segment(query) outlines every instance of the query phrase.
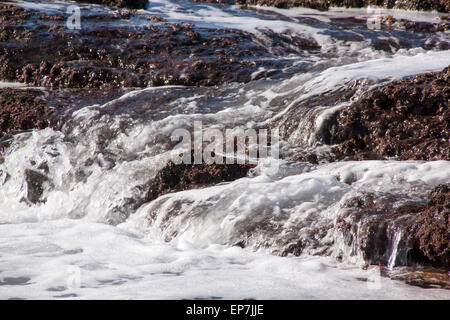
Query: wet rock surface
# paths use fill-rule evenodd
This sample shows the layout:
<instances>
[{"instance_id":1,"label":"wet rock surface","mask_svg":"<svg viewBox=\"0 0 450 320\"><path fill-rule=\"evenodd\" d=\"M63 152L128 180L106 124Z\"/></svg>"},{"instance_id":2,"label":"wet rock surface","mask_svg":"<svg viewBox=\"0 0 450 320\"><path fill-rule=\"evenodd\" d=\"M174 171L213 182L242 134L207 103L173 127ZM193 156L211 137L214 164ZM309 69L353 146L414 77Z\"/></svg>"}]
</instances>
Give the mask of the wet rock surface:
<instances>
[{"instance_id":1,"label":"wet rock surface","mask_svg":"<svg viewBox=\"0 0 450 320\"><path fill-rule=\"evenodd\" d=\"M422 268L400 268L400 270L392 271L388 272L387 274L391 279L403 281L410 285L416 286L424 288L435 288L450 289L450 276L448 270L444 269L439 269L427 267Z\"/></svg>"},{"instance_id":2,"label":"wet rock surface","mask_svg":"<svg viewBox=\"0 0 450 320\"><path fill-rule=\"evenodd\" d=\"M392 82L379 89L369 93L355 103L337 112L336 117L330 120L328 143L339 145L332 149L338 159L377 159L394 158L400 160L450 160L450 122L450 110L448 104L450 97L449 83L450 69L449 67L440 72L425 74L404 80Z\"/></svg>"},{"instance_id":3,"label":"wet rock surface","mask_svg":"<svg viewBox=\"0 0 450 320\"><path fill-rule=\"evenodd\" d=\"M279 60L279 56L303 50L316 50L320 47L311 39L294 39L276 34L278 51L272 53L251 34L233 29L211 29L199 28L190 23L169 23L162 17L139 14L126 9L119 9L95 14L81 13L81 30L70 30L65 26L67 15L63 12L51 15L46 13L23 9L13 5L1 4L0 11L6 23L1 25L0 34L0 80L17 81L39 86L63 88L141 87L167 85L201 85L208 86L231 82L246 82L253 80L252 74L261 67L280 69L292 63L288 60ZM134 19L143 22L140 26L126 23ZM22 25L33 20L32 28ZM113 26L119 20L126 22L120 26ZM10 16L18 17L11 20ZM259 78L265 75L261 72Z\"/></svg>"},{"instance_id":4,"label":"wet rock surface","mask_svg":"<svg viewBox=\"0 0 450 320\"><path fill-rule=\"evenodd\" d=\"M108 6L112 6L124 8L137 9L145 9L148 3L148 0L75 0L78 2L83 3L100 4Z\"/></svg>"},{"instance_id":5,"label":"wet rock surface","mask_svg":"<svg viewBox=\"0 0 450 320\"><path fill-rule=\"evenodd\" d=\"M419 214L410 227L409 231L414 240L414 249L419 250L436 266L443 267L450 270L450 185L439 185L431 191L428 197L428 201L425 209Z\"/></svg>"},{"instance_id":6,"label":"wet rock surface","mask_svg":"<svg viewBox=\"0 0 450 320\"><path fill-rule=\"evenodd\" d=\"M0 88L0 138L6 134L11 134L26 130L35 129L42 129L48 127L50 124L53 110L49 108L42 91L33 89L22 89Z\"/></svg>"},{"instance_id":7,"label":"wet rock surface","mask_svg":"<svg viewBox=\"0 0 450 320\"><path fill-rule=\"evenodd\" d=\"M203 163L199 164L178 164L171 161L157 173L150 186L147 198L148 202L158 197L167 193L203 187L225 182L229 182L247 176L249 170L256 166L249 164L225 164L225 160L223 164L207 164Z\"/></svg>"},{"instance_id":8,"label":"wet rock surface","mask_svg":"<svg viewBox=\"0 0 450 320\"><path fill-rule=\"evenodd\" d=\"M350 255L362 254L362 258L369 264L376 265L388 266L395 246L399 249L394 265L407 265L412 263L412 257L407 254L408 248L406 237L400 235L399 243L395 243L396 235L404 229L410 222L424 207L424 200L411 198L392 194L364 192L360 195L349 199L342 204L341 211L336 223L336 227L342 234L344 244L352 249ZM421 263L425 262L422 256L416 257Z\"/></svg>"},{"instance_id":9,"label":"wet rock surface","mask_svg":"<svg viewBox=\"0 0 450 320\"><path fill-rule=\"evenodd\" d=\"M26 169L24 173L27 190L27 196L25 200L27 200L33 204L43 201L42 197L44 190L43 186L44 182L48 181L48 178L43 174L37 171L29 169Z\"/></svg>"},{"instance_id":10,"label":"wet rock surface","mask_svg":"<svg viewBox=\"0 0 450 320\"><path fill-rule=\"evenodd\" d=\"M428 22L422 21L413 21L405 19L397 18L388 15L380 18L380 27L384 30L390 30L399 29L412 31L417 32L425 32L429 33L440 32L444 32L450 29L450 23L443 18L441 22L437 23ZM446 51L448 48L448 42L443 42L440 44ZM425 49L432 44L429 43L424 46Z\"/></svg>"},{"instance_id":11,"label":"wet rock surface","mask_svg":"<svg viewBox=\"0 0 450 320\"><path fill-rule=\"evenodd\" d=\"M92 104L103 104L126 93L127 89L115 89L109 90L87 89L49 90L26 88L0 88L0 138L6 138L10 135L34 129L43 129L49 127L59 131L73 111Z\"/></svg>"},{"instance_id":12,"label":"wet rock surface","mask_svg":"<svg viewBox=\"0 0 450 320\"><path fill-rule=\"evenodd\" d=\"M450 66L440 72L423 74L406 79L390 82L365 94L355 102L345 105L355 94L362 83L357 82L343 90L320 96L313 96L293 107L289 111L277 124L284 134L284 138L289 139L303 126L312 125L301 121L309 111L311 105L323 105L334 106L345 104L326 119L315 134L318 141L325 146L330 146L330 151L319 153L316 148L309 149L305 146L299 146L299 151L292 155L289 155L289 159L314 163L344 160L381 160L385 159L406 160L450 160L450 110L448 105L450 97L449 82ZM297 145L301 142L293 140Z\"/></svg>"},{"instance_id":13,"label":"wet rock surface","mask_svg":"<svg viewBox=\"0 0 450 320\"><path fill-rule=\"evenodd\" d=\"M442 12L449 12L450 8L450 3L446 0L364 0L193 0L196 1L202 1L212 3L237 4L246 5L253 5L270 6L285 9L296 7L305 7L320 10L328 10L330 6L353 8L359 8L366 7L370 5L390 9L419 10L428 10L426 11L436 10Z\"/></svg>"},{"instance_id":14,"label":"wet rock surface","mask_svg":"<svg viewBox=\"0 0 450 320\"><path fill-rule=\"evenodd\" d=\"M449 227L450 201L450 190L449 185L439 185L429 192L427 199L418 195L414 197L389 194L371 193L364 193L359 196L347 200L342 206L340 215L336 222L336 226L343 236L344 242L347 246L355 250L350 254L361 252L365 261L370 264L393 267L398 266L409 266L426 265L446 269L450 269L450 231Z\"/></svg>"}]
</instances>

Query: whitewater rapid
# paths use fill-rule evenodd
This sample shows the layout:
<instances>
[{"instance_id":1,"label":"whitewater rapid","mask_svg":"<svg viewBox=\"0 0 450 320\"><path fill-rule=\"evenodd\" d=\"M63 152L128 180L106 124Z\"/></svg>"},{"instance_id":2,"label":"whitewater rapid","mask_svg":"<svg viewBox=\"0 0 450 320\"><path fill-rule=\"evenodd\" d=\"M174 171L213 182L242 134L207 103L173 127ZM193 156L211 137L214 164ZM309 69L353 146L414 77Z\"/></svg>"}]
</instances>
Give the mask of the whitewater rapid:
<instances>
[{"instance_id":1,"label":"whitewater rapid","mask_svg":"<svg viewBox=\"0 0 450 320\"><path fill-rule=\"evenodd\" d=\"M264 30L306 34L320 43L322 52L333 52L332 56L289 57L308 66L308 72L287 74L280 79L263 79L245 84L228 84L210 88L198 87L168 86L135 90L102 105L96 104L76 110L59 132L50 128L13 135L0 163L0 299L68 298L91 299L365 299L450 299L450 291L415 287L383 277L376 265L361 269L364 264L362 257L347 248L333 226L344 201L365 191L384 193L401 191L413 198L438 184L450 182L450 161L363 161L313 165L274 159L261 160L248 177L205 188L168 194L150 202L144 202L149 181L177 152L167 149L171 133L177 128L191 128L195 121L202 121L204 128L256 128L275 122L300 101L343 89L359 80L363 80L353 100L366 91L389 81L425 72L440 71L450 63L450 51L427 51L421 48L401 49L392 54L372 49L363 41L335 40L329 32L304 24L302 18L313 16L327 22L330 17L368 13L361 10L332 10L326 14L306 9L268 10L286 16L281 20L267 13L244 11L235 6L218 6L180 1L155 0L144 10L138 11L143 15L160 15L172 22L192 22L201 27L236 28L259 35L264 42ZM305 124L280 144L285 152L302 143L312 147L319 147L318 130L330 112L343 105L321 105L311 113L305 113ZM46 168L41 202L30 204L26 170L41 171ZM296 239L308 243L302 256L278 256L287 242ZM37 8L47 12L64 9L67 3L42 4L22 2L21 6ZM321 237L313 238L318 229L328 230ZM431 21L435 16L424 16L422 20ZM22 85L2 83L4 87Z\"/></svg>"}]
</instances>

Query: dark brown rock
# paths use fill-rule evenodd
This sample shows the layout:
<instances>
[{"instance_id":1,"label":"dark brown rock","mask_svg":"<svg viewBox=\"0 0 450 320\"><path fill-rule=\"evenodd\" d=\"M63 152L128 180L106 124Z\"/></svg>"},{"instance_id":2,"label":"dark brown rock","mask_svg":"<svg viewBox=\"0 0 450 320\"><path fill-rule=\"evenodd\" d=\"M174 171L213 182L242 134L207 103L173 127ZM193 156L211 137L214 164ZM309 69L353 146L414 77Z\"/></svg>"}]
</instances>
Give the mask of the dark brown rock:
<instances>
[{"instance_id":1,"label":"dark brown rock","mask_svg":"<svg viewBox=\"0 0 450 320\"><path fill-rule=\"evenodd\" d=\"M41 91L32 89L23 89L2 88L0 91L0 137L5 134L10 133L14 133L20 131L32 129L42 129L48 127L50 124L53 111L49 108L46 102L43 98L43 94Z\"/></svg>"},{"instance_id":2,"label":"dark brown rock","mask_svg":"<svg viewBox=\"0 0 450 320\"><path fill-rule=\"evenodd\" d=\"M27 200L33 204L44 201L41 199L44 191L43 184L48 181L48 177L39 172L30 169L26 169L24 173L25 180L27 188Z\"/></svg>"},{"instance_id":3,"label":"dark brown rock","mask_svg":"<svg viewBox=\"0 0 450 320\"><path fill-rule=\"evenodd\" d=\"M250 164L219 164L176 164L169 160L169 163L162 169L158 172L150 186L148 194L148 201L154 200L158 197L167 193L198 188L223 182L233 181L246 176L249 170L255 166Z\"/></svg>"},{"instance_id":4,"label":"dark brown rock","mask_svg":"<svg viewBox=\"0 0 450 320\"><path fill-rule=\"evenodd\" d=\"M82 15L82 30L67 30L64 15L51 15L32 10L26 10L13 6L0 4L0 12L7 14L17 14L20 20L8 19L8 23L0 25L0 80L25 82L32 85L56 88L107 88L140 87L168 85L210 86L230 82L247 82L253 80L252 74L262 67L279 70L293 62L279 57L304 50L315 51L320 47L313 40L274 34L267 35L276 43L273 53L252 34L238 30L198 28L188 23L180 24L168 23L162 17L148 16L121 9L107 11L94 15ZM132 19L149 19L158 25L148 24L141 27L126 26L116 27L103 27L109 22L119 19ZM91 22L102 20L102 27ZM30 22L30 26L25 27L26 22Z\"/></svg>"},{"instance_id":5,"label":"dark brown rock","mask_svg":"<svg viewBox=\"0 0 450 320\"><path fill-rule=\"evenodd\" d=\"M449 30L450 26L449 22L444 21L437 23L428 22L422 21L413 21L405 19L398 19L391 16L384 16L380 18L380 23L383 27L387 27L389 29L393 28L407 30L417 32L427 32L425 33L443 32ZM447 43L446 41L441 43Z\"/></svg>"},{"instance_id":6,"label":"dark brown rock","mask_svg":"<svg viewBox=\"0 0 450 320\"><path fill-rule=\"evenodd\" d=\"M417 286L423 288L433 288L450 289L450 275L447 269L440 269L428 267L415 268L404 268L406 269L392 271L387 274L391 279L403 281L410 285Z\"/></svg>"},{"instance_id":7,"label":"dark brown rock","mask_svg":"<svg viewBox=\"0 0 450 320\"><path fill-rule=\"evenodd\" d=\"M242 4L254 5L269 6L286 9L294 7L306 7L319 10L327 10L329 6L328 0L237 0L237 3Z\"/></svg>"},{"instance_id":8,"label":"dark brown rock","mask_svg":"<svg viewBox=\"0 0 450 320\"><path fill-rule=\"evenodd\" d=\"M84 3L100 4L108 6L112 6L124 8L137 9L145 9L148 3L148 0L76 0L77 2Z\"/></svg>"},{"instance_id":9,"label":"dark brown rock","mask_svg":"<svg viewBox=\"0 0 450 320\"><path fill-rule=\"evenodd\" d=\"M424 207L423 201L412 200L406 196L383 193L378 193L364 192L359 196L349 199L342 205L342 209L336 221L336 227L342 234L344 239L345 245L356 250L351 255L356 255L359 251L364 259L368 264L387 266L392 253L394 242L396 235L399 231L403 233L399 244L396 265L406 265L418 262L412 259L408 254L409 248L406 233L403 231L414 216L418 214ZM422 264L425 261L419 260Z\"/></svg>"},{"instance_id":10,"label":"dark brown rock","mask_svg":"<svg viewBox=\"0 0 450 320\"><path fill-rule=\"evenodd\" d=\"M327 10L331 6L353 8L359 8L366 7L370 5L374 6L375 5L383 8L392 9L419 10L423 10L427 11L436 10L442 12L449 12L450 8L450 2L447 0L192 0L196 2L203 2L229 4L254 5L269 6L285 9L296 7L305 7L320 10Z\"/></svg>"},{"instance_id":11,"label":"dark brown rock","mask_svg":"<svg viewBox=\"0 0 450 320\"><path fill-rule=\"evenodd\" d=\"M450 269L450 185L439 185L430 192L426 208L417 217L412 224L409 231L414 241L415 250L419 250L431 261L433 265Z\"/></svg>"},{"instance_id":12,"label":"dark brown rock","mask_svg":"<svg viewBox=\"0 0 450 320\"><path fill-rule=\"evenodd\" d=\"M450 160L450 110L448 104L450 97L450 87L449 83L450 67L446 67L442 72L423 74L408 79L392 82L377 90L365 94L363 98L351 105L337 112L335 116L327 125L328 131L325 135L329 144L338 144L333 149L337 159L355 160L366 159L379 159L392 158L400 160Z\"/></svg>"},{"instance_id":13,"label":"dark brown rock","mask_svg":"<svg viewBox=\"0 0 450 320\"><path fill-rule=\"evenodd\" d=\"M428 195L428 200L424 199L419 195L415 195L414 199L406 195L399 195L379 193L363 193L359 196L350 199L345 202L336 221L336 227L342 234L346 246L360 251L365 261L370 264L387 266L395 245L397 246L395 266L430 266L450 269L450 222L449 218L450 210L450 190L449 185L438 185ZM397 236L399 243L394 243ZM357 254L356 250L353 254Z\"/></svg>"}]
</instances>

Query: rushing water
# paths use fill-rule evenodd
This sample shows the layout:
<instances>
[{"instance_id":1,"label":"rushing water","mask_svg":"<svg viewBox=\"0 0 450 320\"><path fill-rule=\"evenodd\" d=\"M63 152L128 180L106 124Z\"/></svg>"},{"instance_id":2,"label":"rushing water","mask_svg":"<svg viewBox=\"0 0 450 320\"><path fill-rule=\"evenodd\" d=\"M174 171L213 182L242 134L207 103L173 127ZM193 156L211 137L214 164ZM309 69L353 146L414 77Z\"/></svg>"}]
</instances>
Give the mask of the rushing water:
<instances>
[{"instance_id":1,"label":"rushing water","mask_svg":"<svg viewBox=\"0 0 450 320\"><path fill-rule=\"evenodd\" d=\"M449 291L413 287L381 276L378 267L360 268L363 262L357 249L348 247L334 226L342 202L364 191L419 194L435 185L450 181L450 163L446 161L364 161L314 165L271 159L262 160L248 177L206 188L168 194L146 204L145 195L149 180L175 155L168 147L171 133L178 128L192 128L194 121L202 121L204 128L256 128L275 123L295 105L313 96L339 91L359 81L353 100L369 89L387 81L425 72L441 70L450 63L450 51L428 51L414 46L414 33L405 31L381 35L399 40L408 39L410 47L390 53L373 49L368 43L383 32L366 28L364 24L346 25L345 18L351 16L368 18L368 11L336 9L326 13L305 9L251 11L232 6L218 6L180 1L153 0L141 14L160 15L172 22L191 22L202 28L236 28L253 33L268 46L267 31L301 34L316 40L323 48L316 54L290 54L295 66L276 78L256 80L246 84L230 84L213 87L169 86L136 90L102 105L93 105L76 110L60 131L45 129L15 135L0 167L0 298L302 298L385 298L418 299L450 298ZM280 145L286 157L300 146L320 149L319 129L329 111L339 108L340 104L305 107L303 120L295 132L290 132ZM29 203L28 169L39 171L44 165L48 167L40 204ZM285 247L300 240L305 244L302 257L279 257ZM45 11L64 10L66 3L41 4L23 2L23 6L34 7ZM410 14L396 10L390 14L428 21L435 19L437 14ZM389 267L394 269L401 232L393 240ZM100 6L86 6L95 10L103 10ZM440 32L432 37L449 36ZM234 246L244 241L246 247Z\"/></svg>"}]
</instances>

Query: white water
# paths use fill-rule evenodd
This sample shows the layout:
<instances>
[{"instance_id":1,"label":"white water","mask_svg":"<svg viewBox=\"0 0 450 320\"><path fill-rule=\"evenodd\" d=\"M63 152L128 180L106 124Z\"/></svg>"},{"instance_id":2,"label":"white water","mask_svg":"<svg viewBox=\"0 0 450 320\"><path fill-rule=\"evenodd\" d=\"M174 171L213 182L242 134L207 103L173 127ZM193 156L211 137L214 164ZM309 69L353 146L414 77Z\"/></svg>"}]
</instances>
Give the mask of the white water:
<instances>
[{"instance_id":1,"label":"white water","mask_svg":"<svg viewBox=\"0 0 450 320\"><path fill-rule=\"evenodd\" d=\"M391 255L388 262L388 267L389 269L393 269L395 266L397 255L398 250L398 246L400 242L402 235L402 234L401 230L396 230L394 240L392 246L392 250Z\"/></svg>"},{"instance_id":2,"label":"white water","mask_svg":"<svg viewBox=\"0 0 450 320\"><path fill-rule=\"evenodd\" d=\"M76 220L65 219L51 222L7 225L0 226L0 246L2 254L0 266L2 280L8 277L30 277L28 285L0 285L0 298L62 298L67 297L87 299L152 299L217 298L240 299L246 298L269 299L377 299L424 299L449 298L448 291L432 289L424 290L381 277L376 267L364 271L354 266L339 264L323 257L282 258L262 252L253 252L235 247L213 245L200 249L188 243L164 243L152 237L106 225Z\"/></svg>"},{"instance_id":3,"label":"white water","mask_svg":"<svg viewBox=\"0 0 450 320\"><path fill-rule=\"evenodd\" d=\"M155 0L140 14L163 15L172 22L191 21L202 27L238 28L257 34L265 28L278 32L289 30L312 37L322 45L322 51L335 53L333 58L313 56L305 58L311 68L310 72L293 75L281 80L263 80L244 85L233 84L214 88L163 87L137 90L104 105L95 105L78 110L60 133L49 129L16 135L0 168L0 298L163 298L184 298L335 299L450 299L450 292L436 289L425 290L380 277L377 267L361 270L362 257L352 254L332 227L343 201L364 191L420 194L438 184L450 181L450 163L446 161L420 162L371 161L336 163L316 166L299 163L262 161L250 177L203 189L169 194L142 205L135 211L130 209L130 202L138 202L144 197L146 184L174 153L165 150L174 129L191 127L194 120L202 120L205 127L255 127L279 119L298 101L344 88L356 80L369 79L371 85L420 73L440 70L450 63L450 51L430 52L417 48L389 54L371 49L362 42L336 40L319 29L293 21L278 20L232 7ZM24 179L25 169L37 169L43 162L49 167L42 197L46 203L31 204L26 201L28 187ZM301 240L307 243L303 257L276 257L288 241ZM323 106L311 120L315 124L310 129L297 132L297 136L312 142L320 123L332 106ZM169 94L174 97L169 103L154 106L144 113L138 113L139 107L158 94ZM23 3L48 10L62 10L64 3L51 6ZM297 17L303 14L298 8L282 12ZM328 230L323 236L314 238L315 231L322 228ZM233 245L242 240L248 241L245 250ZM336 263L334 256L345 256L345 263ZM326 17L336 14L332 12L319 14ZM297 141L292 137L285 147Z\"/></svg>"}]
</instances>

